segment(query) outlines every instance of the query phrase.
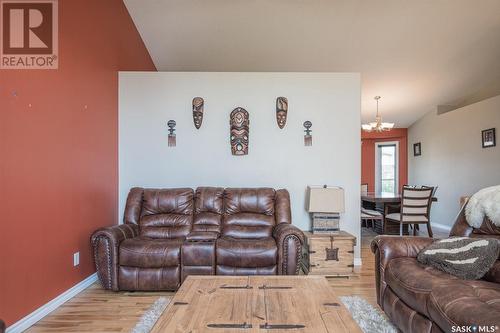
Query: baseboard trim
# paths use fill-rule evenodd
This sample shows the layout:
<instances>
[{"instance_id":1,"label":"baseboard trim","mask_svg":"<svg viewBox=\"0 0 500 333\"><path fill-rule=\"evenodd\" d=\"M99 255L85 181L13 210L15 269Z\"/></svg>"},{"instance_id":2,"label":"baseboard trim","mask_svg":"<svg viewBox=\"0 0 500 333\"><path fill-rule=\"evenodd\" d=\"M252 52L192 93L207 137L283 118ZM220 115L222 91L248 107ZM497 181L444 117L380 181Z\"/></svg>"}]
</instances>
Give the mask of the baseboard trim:
<instances>
[{"instance_id":1,"label":"baseboard trim","mask_svg":"<svg viewBox=\"0 0 500 333\"><path fill-rule=\"evenodd\" d=\"M362 266L362 259L360 258L354 258L354 266Z\"/></svg>"},{"instance_id":2,"label":"baseboard trim","mask_svg":"<svg viewBox=\"0 0 500 333\"><path fill-rule=\"evenodd\" d=\"M20 333L24 331L49 314L70 299L88 287L96 281L97 281L97 273L94 273L85 279L66 291L23 318L7 328L6 333Z\"/></svg>"},{"instance_id":3,"label":"baseboard trim","mask_svg":"<svg viewBox=\"0 0 500 333\"><path fill-rule=\"evenodd\" d=\"M431 226L436 228L439 229L447 231L451 231L451 226L438 223L431 223Z\"/></svg>"}]
</instances>

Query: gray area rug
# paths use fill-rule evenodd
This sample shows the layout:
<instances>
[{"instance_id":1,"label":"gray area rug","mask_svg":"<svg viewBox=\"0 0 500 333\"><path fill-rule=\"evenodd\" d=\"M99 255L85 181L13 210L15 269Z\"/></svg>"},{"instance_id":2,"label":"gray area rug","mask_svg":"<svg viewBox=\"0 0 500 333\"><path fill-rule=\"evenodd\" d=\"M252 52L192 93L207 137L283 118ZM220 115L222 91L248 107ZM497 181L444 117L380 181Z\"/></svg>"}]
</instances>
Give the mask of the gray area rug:
<instances>
[{"instance_id":1,"label":"gray area rug","mask_svg":"<svg viewBox=\"0 0 500 333\"><path fill-rule=\"evenodd\" d=\"M343 296L339 297L342 302L347 308L355 321L365 333L396 333L399 331L390 322L384 313L371 305L364 299L358 296Z\"/></svg>"},{"instance_id":2,"label":"gray area rug","mask_svg":"<svg viewBox=\"0 0 500 333\"><path fill-rule=\"evenodd\" d=\"M384 313L374 307L364 299L358 296L341 296L340 299L344 304L356 322L365 333L397 333L398 331L388 320ZM149 333L170 302L172 298L164 297L160 297L143 315L131 332L134 333Z\"/></svg>"},{"instance_id":3,"label":"gray area rug","mask_svg":"<svg viewBox=\"0 0 500 333\"><path fill-rule=\"evenodd\" d=\"M131 332L134 333L149 333L170 302L172 298L164 297L160 297L143 315Z\"/></svg>"}]
</instances>

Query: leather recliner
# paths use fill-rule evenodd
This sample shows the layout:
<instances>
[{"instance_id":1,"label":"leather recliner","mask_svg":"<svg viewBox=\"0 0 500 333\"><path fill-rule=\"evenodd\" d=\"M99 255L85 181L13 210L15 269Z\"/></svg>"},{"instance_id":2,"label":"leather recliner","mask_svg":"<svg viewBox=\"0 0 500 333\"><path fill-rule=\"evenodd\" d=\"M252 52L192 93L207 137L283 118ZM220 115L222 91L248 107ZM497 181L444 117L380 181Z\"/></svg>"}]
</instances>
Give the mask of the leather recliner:
<instances>
[{"instance_id":1,"label":"leather recliner","mask_svg":"<svg viewBox=\"0 0 500 333\"><path fill-rule=\"evenodd\" d=\"M123 224L97 230L91 238L97 273L104 288L114 290L176 290L188 275L235 275L276 274L289 275L298 274L301 260L301 248L304 241L304 234L291 224L290 200L288 191L268 188L233 188L199 187L194 192L191 188L157 189L131 188L127 200L124 215Z\"/></svg>"},{"instance_id":2,"label":"leather recliner","mask_svg":"<svg viewBox=\"0 0 500 333\"><path fill-rule=\"evenodd\" d=\"M493 332L492 327L500 327L500 260L498 260L486 275L480 280L463 280L432 267L420 264L416 259L419 252L434 241L430 238L422 237L378 236L371 242L371 248L375 256L375 267L377 298L377 302L395 325L403 332L464 332L467 327L473 332L473 325L479 333L478 325L484 327L482 331L487 332ZM449 236L465 236L479 238L493 238L500 239L500 228L494 225L489 219L485 218L480 228L471 228L465 220L465 206L464 204L451 231Z\"/></svg>"}]
</instances>

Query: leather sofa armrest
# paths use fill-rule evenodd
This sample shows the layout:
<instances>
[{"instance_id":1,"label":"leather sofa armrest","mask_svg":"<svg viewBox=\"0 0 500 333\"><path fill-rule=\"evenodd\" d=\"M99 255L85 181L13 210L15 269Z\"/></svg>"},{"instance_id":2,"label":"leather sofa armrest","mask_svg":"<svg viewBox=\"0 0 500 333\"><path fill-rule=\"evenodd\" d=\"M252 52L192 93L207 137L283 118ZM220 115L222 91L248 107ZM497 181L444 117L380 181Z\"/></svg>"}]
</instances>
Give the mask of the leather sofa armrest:
<instances>
[{"instance_id":1,"label":"leather sofa armrest","mask_svg":"<svg viewBox=\"0 0 500 333\"><path fill-rule=\"evenodd\" d=\"M289 192L285 189L281 189L276 191L275 206L275 217L277 225L284 223L291 224L292 221L291 216L290 197Z\"/></svg>"},{"instance_id":2,"label":"leather sofa armrest","mask_svg":"<svg viewBox=\"0 0 500 333\"><path fill-rule=\"evenodd\" d=\"M375 271L377 298L377 302L383 309L383 296L386 287L385 276L385 268L391 259L402 257L409 257L416 258L419 252L434 241L432 238L424 237L394 236L384 236L376 236L371 243L371 249L375 256Z\"/></svg>"},{"instance_id":3,"label":"leather sofa armrest","mask_svg":"<svg viewBox=\"0 0 500 333\"><path fill-rule=\"evenodd\" d=\"M193 242L216 241L219 237L219 233L214 231L192 231L191 233L186 236L186 241Z\"/></svg>"},{"instance_id":4,"label":"leather sofa armrest","mask_svg":"<svg viewBox=\"0 0 500 333\"><path fill-rule=\"evenodd\" d=\"M465 213L467 204L469 199L468 197L463 197L461 199L460 198L461 208L458 214L455 219L455 221L450 232L450 236L452 236L469 237L472 232L473 232L473 228L467 222Z\"/></svg>"},{"instance_id":5,"label":"leather sofa armrest","mask_svg":"<svg viewBox=\"0 0 500 333\"><path fill-rule=\"evenodd\" d=\"M280 223L274 227L273 233L273 237L276 241L278 249L278 275L298 275L299 273L302 256L302 246L303 246L305 237L302 231L296 227L288 223Z\"/></svg>"},{"instance_id":6,"label":"leather sofa armrest","mask_svg":"<svg viewBox=\"0 0 500 333\"><path fill-rule=\"evenodd\" d=\"M136 237L139 233L139 227L135 224L126 223L128 224L117 225L110 227L100 229L94 232L91 238L91 243L93 250L94 258L98 277L102 285L106 289L110 289L115 291L119 291L118 284L118 267L119 245L123 240Z\"/></svg>"}]
</instances>

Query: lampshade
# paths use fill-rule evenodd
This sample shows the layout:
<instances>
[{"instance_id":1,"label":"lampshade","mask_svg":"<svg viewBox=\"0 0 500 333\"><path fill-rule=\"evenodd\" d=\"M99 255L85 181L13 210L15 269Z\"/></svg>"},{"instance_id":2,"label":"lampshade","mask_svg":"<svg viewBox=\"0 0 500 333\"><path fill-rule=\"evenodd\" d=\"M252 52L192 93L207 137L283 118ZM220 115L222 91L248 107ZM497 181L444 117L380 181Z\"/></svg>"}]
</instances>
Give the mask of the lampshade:
<instances>
[{"instance_id":1,"label":"lampshade","mask_svg":"<svg viewBox=\"0 0 500 333\"><path fill-rule=\"evenodd\" d=\"M307 204L307 208L308 212L315 213L341 213L345 211L344 204L344 189L339 187L308 186L308 194L309 196Z\"/></svg>"}]
</instances>

